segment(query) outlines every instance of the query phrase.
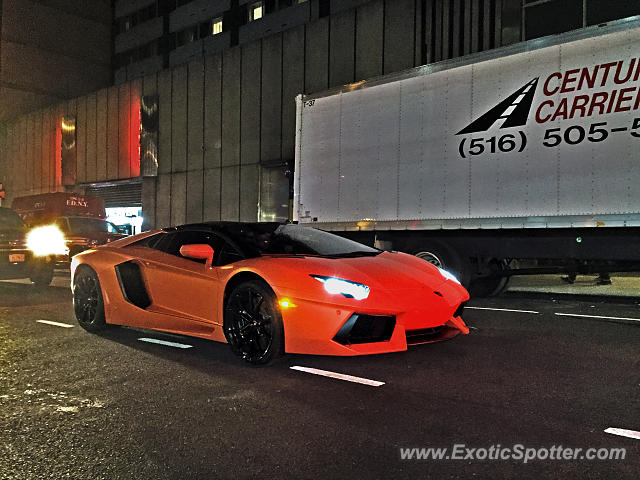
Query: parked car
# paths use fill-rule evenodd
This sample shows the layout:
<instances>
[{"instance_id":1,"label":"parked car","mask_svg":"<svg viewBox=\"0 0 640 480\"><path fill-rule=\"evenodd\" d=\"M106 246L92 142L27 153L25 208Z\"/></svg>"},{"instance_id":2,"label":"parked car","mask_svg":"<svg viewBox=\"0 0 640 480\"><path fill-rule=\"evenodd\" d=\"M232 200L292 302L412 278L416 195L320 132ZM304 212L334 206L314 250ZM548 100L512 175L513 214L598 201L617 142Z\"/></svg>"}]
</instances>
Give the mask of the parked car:
<instances>
[{"instance_id":1,"label":"parked car","mask_svg":"<svg viewBox=\"0 0 640 480\"><path fill-rule=\"evenodd\" d=\"M69 250L69 258L82 251L97 245L101 245L116 240L125 236L115 224L100 218L69 216L71 217L58 217L54 223L60 230L64 234L66 243Z\"/></svg>"},{"instance_id":2,"label":"parked car","mask_svg":"<svg viewBox=\"0 0 640 480\"><path fill-rule=\"evenodd\" d=\"M56 192L18 197L13 200L12 207L23 219L29 227L36 228L55 226L64 237L69 252L57 255L56 261L61 262L68 262L72 256L90 247L103 244L124 237L123 233L112 223L107 221L103 199L98 197L83 195L71 192Z\"/></svg>"},{"instance_id":3,"label":"parked car","mask_svg":"<svg viewBox=\"0 0 640 480\"><path fill-rule=\"evenodd\" d=\"M55 239L48 238L46 242L41 242L45 246L39 255L29 247L29 243L37 243L38 239L34 237L29 237L29 232L23 221L17 213L10 209L0 207L0 280L10 279L29 278L35 284L41 286L49 285L53 277L55 261L49 250L56 244ZM57 241L58 247L64 247L64 244L60 245L60 241Z\"/></svg>"},{"instance_id":4,"label":"parked car","mask_svg":"<svg viewBox=\"0 0 640 480\"><path fill-rule=\"evenodd\" d=\"M112 324L154 329L229 343L232 351L251 364L267 364L284 352L348 356L403 351L410 345L442 340L470 331L460 316L470 295L452 274L414 256L375 249L320 230L291 224L262 223L212 222L150 231L85 251L73 257L71 268L75 315L81 327L95 333Z\"/></svg>"}]
</instances>

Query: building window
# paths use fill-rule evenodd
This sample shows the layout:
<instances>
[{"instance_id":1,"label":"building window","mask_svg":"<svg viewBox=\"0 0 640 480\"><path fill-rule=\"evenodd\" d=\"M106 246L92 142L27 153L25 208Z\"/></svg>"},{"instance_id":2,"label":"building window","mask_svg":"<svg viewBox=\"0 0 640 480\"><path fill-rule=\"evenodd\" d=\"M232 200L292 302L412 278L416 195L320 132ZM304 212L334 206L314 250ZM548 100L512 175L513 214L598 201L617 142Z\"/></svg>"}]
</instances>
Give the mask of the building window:
<instances>
[{"instance_id":1,"label":"building window","mask_svg":"<svg viewBox=\"0 0 640 480\"><path fill-rule=\"evenodd\" d=\"M158 55L158 40L153 41L130 50L120 53L116 55L116 68L121 68L133 63Z\"/></svg>"},{"instance_id":2,"label":"building window","mask_svg":"<svg viewBox=\"0 0 640 480\"><path fill-rule=\"evenodd\" d=\"M156 3L147 7L137 12L137 23L140 24L157 17L158 13Z\"/></svg>"},{"instance_id":3,"label":"building window","mask_svg":"<svg viewBox=\"0 0 640 480\"><path fill-rule=\"evenodd\" d=\"M640 3L636 1L622 0L588 0L586 7L586 25L595 25L632 16L640 15Z\"/></svg>"},{"instance_id":4,"label":"building window","mask_svg":"<svg viewBox=\"0 0 640 480\"><path fill-rule=\"evenodd\" d=\"M211 33L212 35L216 35L222 33L223 27L223 21L222 17L219 17L212 20L212 26Z\"/></svg>"},{"instance_id":5,"label":"building window","mask_svg":"<svg viewBox=\"0 0 640 480\"><path fill-rule=\"evenodd\" d=\"M156 55L158 54L158 41L153 41L138 48L138 60L142 60Z\"/></svg>"},{"instance_id":6,"label":"building window","mask_svg":"<svg viewBox=\"0 0 640 480\"><path fill-rule=\"evenodd\" d=\"M290 7L298 4L305 3L309 0L279 0L278 3L278 9L281 9Z\"/></svg>"},{"instance_id":7,"label":"building window","mask_svg":"<svg viewBox=\"0 0 640 480\"><path fill-rule=\"evenodd\" d=\"M118 33L122 33L126 32L131 28L132 24L131 18L130 16L126 16L117 20L118 29Z\"/></svg>"},{"instance_id":8,"label":"building window","mask_svg":"<svg viewBox=\"0 0 640 480\"><path fill-rule=\"evenodd\" d=\"M157 17L158 15L157 5L155 3L138 11L137 11L132 14L120 18L116 20L118 27L118 32L123 33L138 25Z\"/></svg>"},{"instance_id":9,"label":"building window","mask_svg":"<svg viewBox=\"0 0 640 480\"><path fill-rule=\"evenodd\" d=\"M199 36L198 33L199 26L196 25L176 33L176 46L181 46L186 44L191 43L197 40Z\"/></svg>"},{"instance_id":10,"label":"building window","mask_svg":"<svg viewBox=\"0 0 640 480\"><path fill-rule=\"evenodd\" d=\"M582 27L583 25L583 0L551 0L534 2L527 0L525 3L525 40L531 39L564 32Z\"/></svg>"},{"instance_id":11,"label":"building window","mask_svg":"<svg viewBox=\"0 0 640 480\"><path fill-rule=\"evenodd\" d=\"M536 38L598 24L640 14L640 2L625 0L524 0L524 20L525 40Z\"/></svg>"},{"instance_id":12,"label":"building window","mask_svg":"<svg viewBox=\"0 0 640 480\"><path fill-rule=\"evenodd\" d=\"M252 21L257 20L263 17L264 11L264 2L260 1L261 2L256 2L250 5L249 10L249 21Z\"/></svg>"}]
</instances>

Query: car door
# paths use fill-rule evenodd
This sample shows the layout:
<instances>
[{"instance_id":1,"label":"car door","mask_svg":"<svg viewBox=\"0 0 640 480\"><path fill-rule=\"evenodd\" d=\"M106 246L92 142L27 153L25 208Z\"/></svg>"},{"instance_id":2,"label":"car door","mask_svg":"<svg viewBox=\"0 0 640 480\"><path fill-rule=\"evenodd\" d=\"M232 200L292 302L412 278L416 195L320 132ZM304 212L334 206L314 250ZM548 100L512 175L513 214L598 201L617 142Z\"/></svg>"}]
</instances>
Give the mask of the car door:
<instances>
[{"instance_id":1,"label":"car door","mask_svg":"<svg viewBox=\"0 0 640 480\"><path fill-rule=\"evenodd\" d=\"M191 244L209 244L215 251L221 247L222 241L211 232L195 230L172 232L152 249L146 249L145 254L138 256L152 304L146 310L165 316L161 327L172 330L204 333L218 324L217 311L217 299L219 295L218 273L216 269L205 266L203 262L183 257L179 252L181 246Z\"/></svg>"}]
</instances>

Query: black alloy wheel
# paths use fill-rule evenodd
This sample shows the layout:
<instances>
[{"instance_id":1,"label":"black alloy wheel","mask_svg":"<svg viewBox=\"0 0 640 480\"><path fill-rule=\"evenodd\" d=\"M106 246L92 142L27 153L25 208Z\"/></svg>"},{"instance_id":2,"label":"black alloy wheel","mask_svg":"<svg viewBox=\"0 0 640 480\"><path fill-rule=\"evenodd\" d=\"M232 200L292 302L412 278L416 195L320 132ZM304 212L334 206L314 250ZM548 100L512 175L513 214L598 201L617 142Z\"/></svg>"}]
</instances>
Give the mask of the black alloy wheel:
<instances>
[{"instance_id":1,"label":"black alloy wheel","mask_svg":"<svg viewBox=\"0 0 640 480\"><path fill-rule=\"evenodd\" d=\"M84 266L80 266L76 272L74 279L73 299L74 311L77 320L80 326L86 330L94 333L103 330L106 326L104 310L104 304L99 280L96 273L91 268Z\"/></svg>"},{"instance_id":2,"label":"black alloy wheel","mask_svg":"<svg viewBox=\"0 0 640 480\"><path fill-rule=\"evenodd\" d=\"M229 296L225 306L224 321L224 331L226 339L234 353L253 365L263 365L271 362L282 354L284 333L281 316L277 306L275 295L267 285L258 281L250 281L241 284L234 288Z\"/></svg>"}]
</instances>

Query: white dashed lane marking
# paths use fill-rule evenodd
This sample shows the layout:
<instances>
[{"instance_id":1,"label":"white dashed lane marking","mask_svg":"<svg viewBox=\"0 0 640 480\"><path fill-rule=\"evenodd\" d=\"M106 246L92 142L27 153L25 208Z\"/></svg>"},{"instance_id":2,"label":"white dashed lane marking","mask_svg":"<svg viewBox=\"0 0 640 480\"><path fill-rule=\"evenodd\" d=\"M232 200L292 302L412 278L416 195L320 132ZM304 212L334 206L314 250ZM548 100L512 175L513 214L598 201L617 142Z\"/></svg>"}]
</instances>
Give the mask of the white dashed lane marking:
<instances>
[{"instance_id":1,"label":"white dashed lane marking","mask_svg":"<svg viewBox=\"0 0 640 480\"><path fill-rule=\"evenodd\" d=\"M539 314L539 312L535 311L526 310L504 309L499 308L479 307L467 306L466 305L465 310L473 309L474 310L487 310L492 311L509 312L522 313L535 314Z\"/></svg>"},{"instance_id":2,"label":"white dashed lane marking","mask_svg":"<svg viewBox=\"0 0 640 480\"><path fill-rule=\"evenodd\" d=\"M626 429L623 429L610 427L606 429L603 432L615 435L622 436L634 439L640 440L640 432Z\"/></svg>"},{"instance_id":3,"label":"white dashed lane marking","mask_svg":"<svg viewBox=\"0 0 640 480\"><path fill-rule=\"evenodd\" d=\"M313 368L298 366L290 366L291 369L308 373L327 377L342 380L366 385L376 387L382 386L386 382L382 382L364 378L323 370Z\"/></svg>"},{"instance_id":4,"label":"white dashed lane marking","mask_svg":"<svg viewBox=\"0 0 640 480\"><path fill-rule=\"evenodd\" d=\"M640 322L640 319L636 318L606 316L586 315L582 314L560 313L554 313L555 315L560 316L578 317L583 318L605 319L608 320L620 320L629 321Z\"/></svg>"},{"instance_id":5,"label":"white dashed lane marking","mask_svg":"<svg viewBox=\"0 0 640 480\"><path fill-rule=\"evenodd\" d=\"M73 328L74 325L63 323L46 320L36 320L37 323L40 323L55 326L66 328Z\"/></svg>"},{"instance_id":6,"label":"white dashed lane marking","mask_svg":"<svg viewBox=\"0 0 640 480\"><path fill-rule=\"evenodd\" d=\"M139 341L156 344L172 347L177 348L185 349L192 348L192 345L184 344L175 342L171 342L152 338L148 338L144 337L142 338L138 338Z\"/></svg>"},{"instance_id":7,"label":"white dashed lane marking","mask_svg":"<svg viewBox=\"0 0 640 480\"><path fill-rule=\"evenodd\" d=\"M559 316L573 317L580 318L586 318L608 320L613 320L635 322L640 322L640 318L621 317L578 314L568 313L554 312L554 315ZM466 306L464 310L480 310L504 312L524 313L531 314L541 314L538 311L526 310L509 309L485 307Z\"/></svg>"}]
</instances>

